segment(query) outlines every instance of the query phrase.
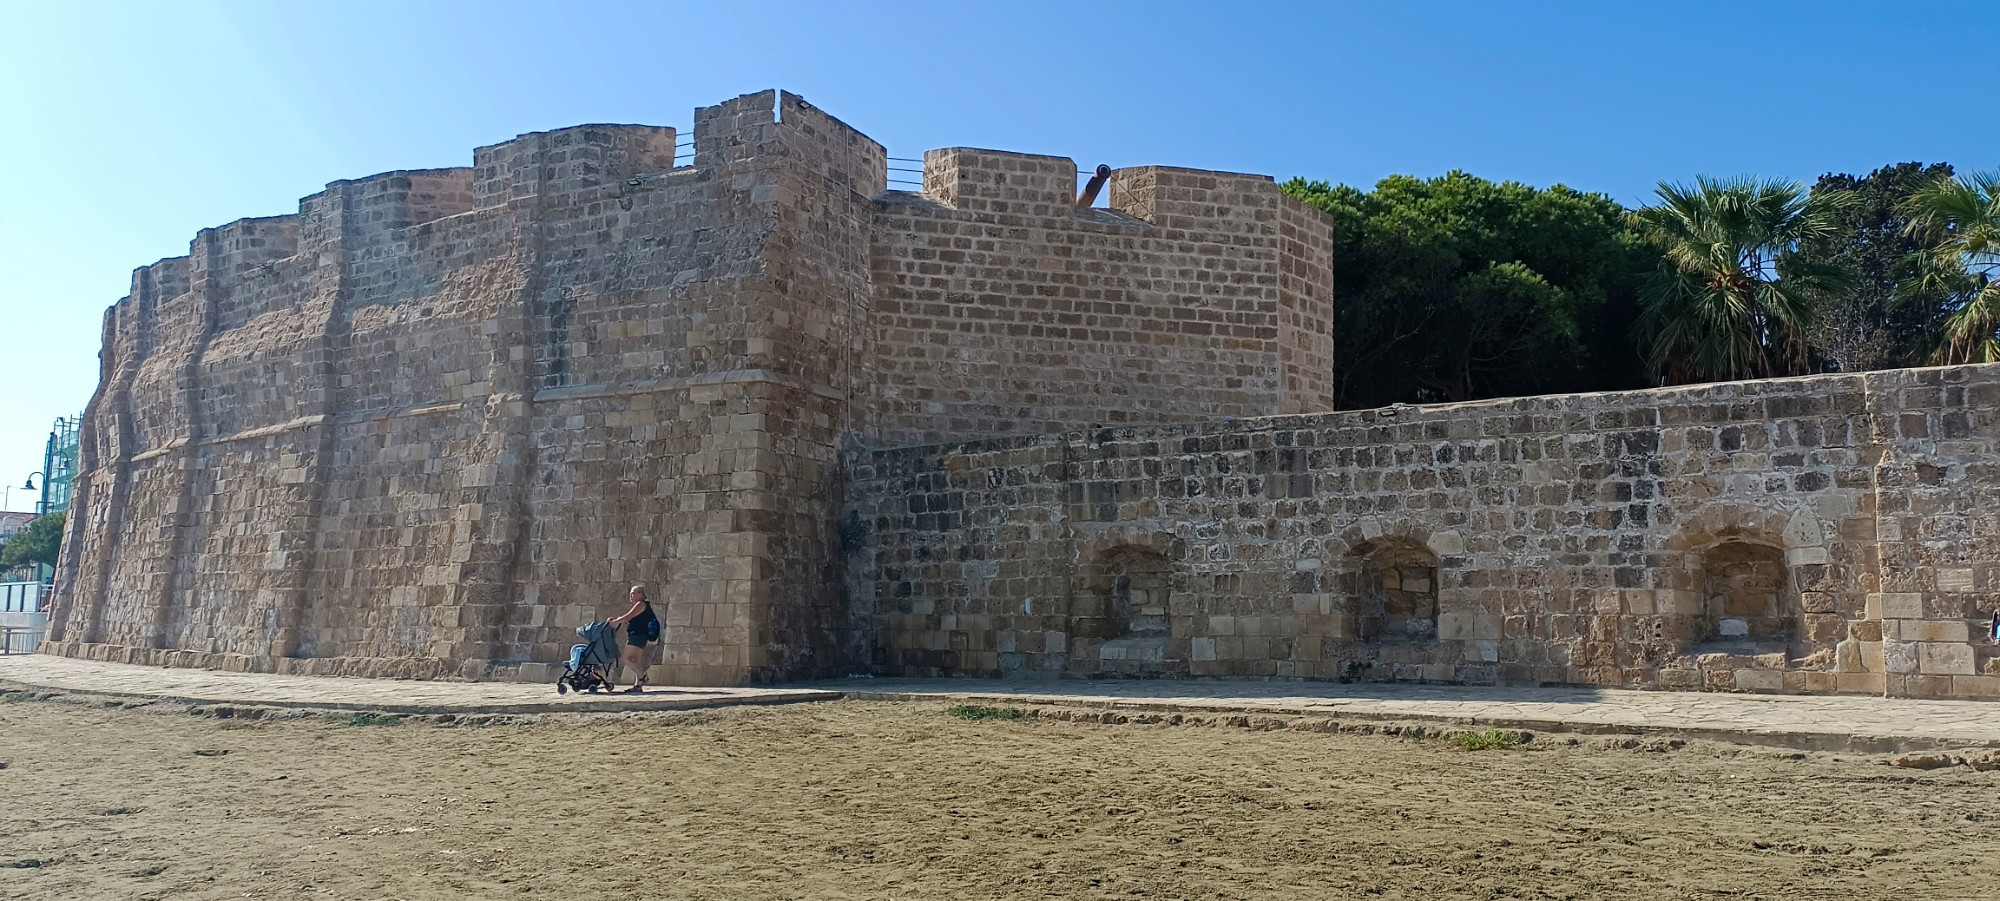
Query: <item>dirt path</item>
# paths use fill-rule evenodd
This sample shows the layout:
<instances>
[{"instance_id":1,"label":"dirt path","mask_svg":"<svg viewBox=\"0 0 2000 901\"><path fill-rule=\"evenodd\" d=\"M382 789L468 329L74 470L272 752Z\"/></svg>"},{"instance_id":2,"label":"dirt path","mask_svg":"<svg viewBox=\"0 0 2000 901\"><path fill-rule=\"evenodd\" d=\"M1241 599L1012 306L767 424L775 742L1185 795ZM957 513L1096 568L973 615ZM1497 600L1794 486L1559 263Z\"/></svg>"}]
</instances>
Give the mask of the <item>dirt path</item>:
<instances>
[{"instance_id":1,"label":"dirt path","mask_svg":"<svg viewBox=\"0 0 2000 901\"><path fill-rule=\"evenodd\" d=\"M253 723L23 700L0 709L0 897L41 899L848 898L1990 898L2000 883L2000 772L1894 770L1867 760L1695 746L1660 753L1540 738L1535 750L1454 751L1435 741L1226 727L958 721L940 705L845 702L683 714L554 718L527 725L346 726L321 719Z\"/></svg>"}]
</instances>

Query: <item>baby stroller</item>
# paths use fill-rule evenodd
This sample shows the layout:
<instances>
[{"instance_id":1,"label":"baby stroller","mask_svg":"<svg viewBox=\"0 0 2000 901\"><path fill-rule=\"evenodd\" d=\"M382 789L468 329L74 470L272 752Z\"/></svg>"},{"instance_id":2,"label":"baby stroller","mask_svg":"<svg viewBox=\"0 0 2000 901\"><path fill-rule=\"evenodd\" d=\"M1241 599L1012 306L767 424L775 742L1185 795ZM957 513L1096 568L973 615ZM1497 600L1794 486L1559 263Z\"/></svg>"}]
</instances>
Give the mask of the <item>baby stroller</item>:
<instances>
[{"instance_id":1,"label":"baby stroller","mask_svg":"<svg viewBox=\"0 0 2000 901\"><path fill-rule=\"evenodd\" d=\"M573 645L565 670L556 683L558 694L565 694L571 690L594 693L612 688L609 677L618 659L618 648L614 629L605 621L594 621L575 630L585 643Z\"/></svg>"}]
</instances>

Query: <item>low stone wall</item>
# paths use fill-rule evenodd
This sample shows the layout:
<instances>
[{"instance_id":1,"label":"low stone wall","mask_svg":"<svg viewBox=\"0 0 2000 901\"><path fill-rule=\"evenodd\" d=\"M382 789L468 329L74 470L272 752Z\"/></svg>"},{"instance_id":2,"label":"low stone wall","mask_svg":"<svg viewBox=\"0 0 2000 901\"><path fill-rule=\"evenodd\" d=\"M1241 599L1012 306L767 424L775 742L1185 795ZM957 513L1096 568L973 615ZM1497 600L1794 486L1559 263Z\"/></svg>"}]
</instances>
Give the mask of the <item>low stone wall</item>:
<instances>
[{"instance_id":1,"label":"low stone wall","mask_svg":"<svg viewBox=\"0 0 2000 901\"><path fill-rule=\"evenodd\" d=\"M875 671L903 675L1188 675L1868 693L1928 697L2000 697L2000 653L1987 633L2000 584L2000 365L1870 373L1170 426L1126 428L859 453L849 465L849 599L876 623Z\"/></svg>"}]
</instances>

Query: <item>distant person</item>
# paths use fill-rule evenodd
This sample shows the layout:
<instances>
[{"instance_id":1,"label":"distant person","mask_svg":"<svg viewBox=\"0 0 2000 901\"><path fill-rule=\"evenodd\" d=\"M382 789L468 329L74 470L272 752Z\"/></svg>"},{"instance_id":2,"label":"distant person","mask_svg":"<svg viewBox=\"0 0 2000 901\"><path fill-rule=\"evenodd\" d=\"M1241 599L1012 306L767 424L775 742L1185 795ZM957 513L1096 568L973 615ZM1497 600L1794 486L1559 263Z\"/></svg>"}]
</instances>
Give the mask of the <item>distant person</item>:
<instances>
[{"instance_id":1,"label":"distant person","mask_svg":"<svg viewBox=\"0 0 2000 901\"><path fill-rule=\"evenodd\" d=\"M636 676L626 693L641 693L647 684L647 648L661 638L661 622L653 609L644 585L633 585L629 592L631 607L627 612L608 621L613 626L626 625L627 643L622 653L622 660L626 670Z\"/></svg>"}]
</instances>

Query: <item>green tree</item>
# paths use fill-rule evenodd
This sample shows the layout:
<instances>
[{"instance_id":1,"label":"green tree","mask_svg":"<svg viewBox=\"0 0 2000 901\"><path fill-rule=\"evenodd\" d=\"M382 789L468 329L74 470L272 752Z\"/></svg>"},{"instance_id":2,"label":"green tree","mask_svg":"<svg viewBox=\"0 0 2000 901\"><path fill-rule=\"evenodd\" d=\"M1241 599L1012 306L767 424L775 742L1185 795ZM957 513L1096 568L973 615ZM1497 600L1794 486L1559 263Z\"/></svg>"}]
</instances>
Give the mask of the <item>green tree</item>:
<instances>
[{"instance_id":1,"label":"green tree","mask_svg":"<svg viewBox=\"0 0 2000 901\"><path fill-rule=\"evenodd\" d=\"M1436 402L1566 391L1626 388L1644 384L1641 363L1626 335L1636 310L1637 273L1649 256L1624 227L1625 210L1605 197L1556 186L1545 190L1454 172L1436 179L1392 175L1369 190L1295 178L1284 186L1288 193L1328 213L1334 219L1336 405L1346 409L1400 402Z\"/></svg>"},{"instance_id":2,"label":"green tree","mask_svg":"<svg viewBox=\"0 0 2000 901\"><path fill-rule=\"evenodd\" d=\"M1908 231L1909 218L1904 209L1916 191L1952 175L1950 165L1907 162L1879 168L1862 177L1845 174L1823 174L1811 190L1812 195L1841 197L1830 209L1831 231L1802 237L1794 259L1844 269L1854 280L1847 290L1815 299L1814 324L1808 329L1808 344L1814 357L1844 372L1923 365L1929 357L1954 297L1949 292L1913 289L1918 269L1912 257L1926 245Z\"/></svg>"},{"instance_id":3,"label":"green tree","mask_svg":"<svg viewBox=\"0 0 2000 901\"><path fill-rule=\"evenodd\" d=\"M9 538L0 550L0 568L11 568L35 564L53 566L58 556L66 514L56 513L39 517Z\"/></svg>"},{"instance_id":4,"label":"green tree","mask_svg":"<svg viewBox=\"0 0 2000 901\"><path fill-rule=\"evenodd\" d=\"M1800 373L1807 364L1807 333L1813 322L1814 300L1846 290L1851 281L1838 265L1796 257L1794 252L1802 241L1827 236L1835 229L1830 213L1845 201L1834 193L1811 196L1796 182L1699 177L1693 186L1662 183L1657 191L1660 202L1634 213L1635 228L1664 255L1644 290L1638 331L1654 371L1670 383L1759 378Z\"/></svg>"},{"instance_id":5,"label":"green tree","mask_svg":"<svg viewBox=\"0 0 2000 901\"><path fill-rule=\"evenodd\" d=\"M1941 178L1915 192L1904 206L1909 215L1907 233L1923 241L1926 246L1913 257L1920 274L1908 284L1910 294L1941 292L1954 297L1954 308L1948 313L1932 361L1945 364L2000 362L2000 169L1956 178Z\"/></svg>"}]
</instances>

